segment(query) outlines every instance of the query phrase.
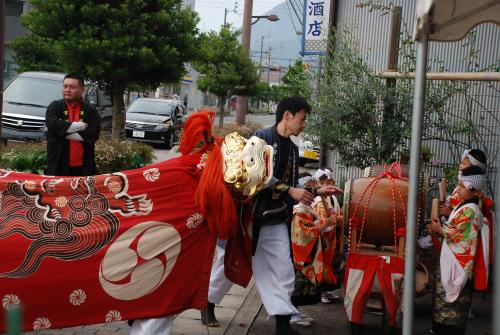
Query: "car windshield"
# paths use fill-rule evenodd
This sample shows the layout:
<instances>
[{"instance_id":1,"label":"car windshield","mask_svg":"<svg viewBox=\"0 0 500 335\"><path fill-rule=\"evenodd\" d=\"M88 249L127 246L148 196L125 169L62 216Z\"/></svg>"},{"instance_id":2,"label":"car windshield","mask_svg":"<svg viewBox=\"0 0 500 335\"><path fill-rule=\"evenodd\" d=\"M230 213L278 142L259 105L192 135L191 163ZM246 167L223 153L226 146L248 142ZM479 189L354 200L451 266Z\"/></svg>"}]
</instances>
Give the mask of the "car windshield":
<instances>
[{"instance_id":1,"label":"car windshield","mask_svg":"<svg viewBox=\"0 0 500 335\"><path fill-rule=\"evenodd\" d=\"M51 102L62 98L62 81L53 80L38 78L18 77L8 85L4 92L4 100L11 103L20 104L35 105L45 107L47 107Z\"/></svg>"},{"instance_id":2,"label":"car windshield","mask_svg":"<svg viewBox=\"0 0 500 335\"><path fill-rule=\"evenodd\" d=\"M172 114L173 107L171 103L160 100L144 100L141 99L134 101L130 107L127 112L130 113L134 113L153 114L160 115L171 116Z\"/></svg>"}]
</instances>

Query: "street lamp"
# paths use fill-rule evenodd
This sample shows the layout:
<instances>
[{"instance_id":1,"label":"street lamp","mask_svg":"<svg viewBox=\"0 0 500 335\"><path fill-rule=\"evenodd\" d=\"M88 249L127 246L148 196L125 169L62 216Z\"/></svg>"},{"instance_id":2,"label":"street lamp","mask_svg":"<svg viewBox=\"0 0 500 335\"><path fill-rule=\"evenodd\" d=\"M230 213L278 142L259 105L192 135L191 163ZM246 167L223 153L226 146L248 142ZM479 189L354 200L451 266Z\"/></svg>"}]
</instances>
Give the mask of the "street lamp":
<instances>
[{"instance_id":1,"label":"street lamp","mask_svg":"<svg viewBox=\"0 0 500 335\"><path fill-rule=\"evenodd\" d=\"M251 25L256 23L260 18L265 18L271 21L278 21L279 19L277 15L255 16L252 15L253 5L253 0L244 0L243 19L241 39L241 43L246 55L249 56L250 48ZM235 118L235 122L238 124L245 124L245 118L248 108L248 97L242 96L238 96L237 100ZM252 18L257 19L252 23Z\"/></svg>"},{"instance_id":2,"label":"street lamp","mask_svg":"<svg viewBox=\"0 0 500 335\"><path fill-rule=\"evenodd\" d=\"M251 17L257 19L250 24L252 25L256 23L262 18L264 18L272 22L275 22L279 20L279 17L276 15L274 14L269 15L253 16Z\"/></svg>"}]
</instances>

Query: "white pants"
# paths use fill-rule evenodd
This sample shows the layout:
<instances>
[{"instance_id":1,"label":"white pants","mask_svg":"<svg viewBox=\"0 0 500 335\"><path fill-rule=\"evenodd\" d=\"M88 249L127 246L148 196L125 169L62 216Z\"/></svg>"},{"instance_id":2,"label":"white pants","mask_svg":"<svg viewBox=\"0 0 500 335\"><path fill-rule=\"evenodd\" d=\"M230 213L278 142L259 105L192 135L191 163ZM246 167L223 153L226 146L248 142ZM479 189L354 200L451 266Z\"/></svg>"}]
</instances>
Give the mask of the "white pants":
<instances>
[{"instance_id":1,"label":"white pants","mask_svg":"<svg viewBox=\"0 0 500 335\"><path fill-rule=\"evenodd\" d=\"M295 276L294 269L290 253L290 238L286 224L262 226L260 233L255 255L252 259L253 276L264 306L269 316L282 315L289 315L300 314L291 302L291 295L294 289L295 281Z\"/></svg>"},{"instance_id":2,"label":"white pants","mask_svg":"<svg viewBox=\"0 0 500 335\"><path fill-rule=\"evenodd\" d=\"M130 335L170 335L173 327L173 321L174 317L171 315L166 317L151 319L145 319L135 320L132 325Z\"/></svg>"},{"instance_id":3,"label":"white pants","mask_svg":"<svg viewBox=\"0 0 500 335\"><path fill-rule=\"evenodd\" d=\"M219 304L225 295L231 288L233 284L224 274L224 261L225 249L217 245L216 248L216 260L212 267L209 286L208 295L208 302L215 304Z\"/></svg>"}]
</instances>

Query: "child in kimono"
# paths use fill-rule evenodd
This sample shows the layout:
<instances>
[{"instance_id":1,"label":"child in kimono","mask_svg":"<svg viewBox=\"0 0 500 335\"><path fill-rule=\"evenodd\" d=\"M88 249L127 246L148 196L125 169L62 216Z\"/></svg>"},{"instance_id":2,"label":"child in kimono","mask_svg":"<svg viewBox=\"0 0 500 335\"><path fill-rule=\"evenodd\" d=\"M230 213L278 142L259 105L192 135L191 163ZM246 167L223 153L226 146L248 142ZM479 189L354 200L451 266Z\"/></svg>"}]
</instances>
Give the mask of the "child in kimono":
<instances>
[{"instance_id":1,"label":"child in kimono","mask_svg":"<svg viewBox=\"0 0 500 335\"><path fill-rule=\"evenodd\" d=\"M493 262L494 228L492 211L493 205L493 200L484 194L482 194L480 198L479 205L486 225L483 230L483 233L488 235L488 240L489 250L485 250L487 251L488 266L492 266ZM483 151L479 149L468 149L462 154L461 161L459 166L460 172L464 169L474 166L480 168L483 172L481 173L485 174L487 165L487 160ZM440 215L448 217L453 209L461 202L457 189L456 187L448 199L447 203L440 207ZM475 281L475 290L486 290L488 285L483 281L482 285ZM482 245L479 247L483 248L486 246Z\"/></svg>"},{"instance_id":2,"label":"child in kimono","mask_svg":"<svg viewBox=\"0 0 500 335\"><path fill-rule=\"evenodd\" d=\"M325 262L328 259L329 251L322 235L324 231L328 230L334 223L334 218L323 218L314 208L317 204L316 200L310 205L300 203L294 206L291 228L291 237L293 260L296 274L295 283L295 288L292 294L292 302L296 307L299 306L315 304L321 301L320 289L322 282L336 282L331 263ZM292 316L290 323L305 326L310 326L312 319L301 313ZM311 175L303 175L299 180L299 184L305 188L316 187L316 181Z\"/></svg>"},{"instance_id":3,"label":"child in kimono","mask_svg":"<svg viewBox=\"0 0 500 335\"><path fill-rule=\"evenodd\" d=\"M335 215L336 219L335 225L323 233L325 240L330 241L331 245L329 257L336 274L341 272L340 266L343 256L344 235L343 232L341 204L335 196L329 196L324 198L318 197L314 200L316 204L315 209L321 216L326 217ZM329 186L335 186L335 182L332 171L328 168L318 169L315 175L318 187ZM321 301L323 303L330 303L340 297L333 291L337 288L337 284L326 283L322 286Z\"/></svg>"},{"instance_id":4,"label":"child in kimono","mask_svg":"<svg viewBox=\"0 0 500 335\"><path fill-rule=\"evenodd\" d=\"M432 333L442 335L452 334L456 335L465 334L465 330L471 303L473 288L473 276L475 266L484 265L477 262L476 251L481 228L483 223L483 216L478 205L486 184L486 177L482 169L477 166L471 166L463 169L459 175L457 192L460 202L451 212L447 222L443 225L437 220L433 220L430 226L431 230L443 236L443 240L438 267L435 277L435 288L433 300L433 312ZM482 242L488 244L488 239L480 236Z\"/></svg>"}]
</instances>

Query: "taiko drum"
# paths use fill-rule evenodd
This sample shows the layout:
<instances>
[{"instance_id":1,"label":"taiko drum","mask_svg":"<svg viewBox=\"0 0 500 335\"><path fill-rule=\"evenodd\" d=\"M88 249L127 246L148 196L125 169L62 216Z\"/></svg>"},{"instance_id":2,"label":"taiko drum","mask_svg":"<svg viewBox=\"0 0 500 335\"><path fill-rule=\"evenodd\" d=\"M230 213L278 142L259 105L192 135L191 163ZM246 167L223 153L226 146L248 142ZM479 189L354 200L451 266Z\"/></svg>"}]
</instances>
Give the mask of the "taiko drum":
<instances>
[{"instance_id":1,"label":"taiko drum","mask_svg":"<svg viewBox=\"0 0 500 335\"><path fill-rule=\"evenodd\" d=\"M378 246L394 246L395 242L395 229L402 228L406 226L406 208L408 192L408 183L406 180L397 178L381 178L376 182L377 177L368 177L348 180L345 185L344 196L344 224L348 228L350 218L356 217L357 229L357 241L366 244L372 244Z\"/></svg>"}]
</instances>

